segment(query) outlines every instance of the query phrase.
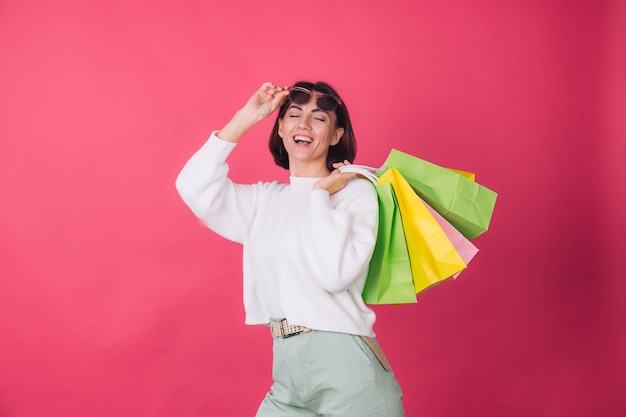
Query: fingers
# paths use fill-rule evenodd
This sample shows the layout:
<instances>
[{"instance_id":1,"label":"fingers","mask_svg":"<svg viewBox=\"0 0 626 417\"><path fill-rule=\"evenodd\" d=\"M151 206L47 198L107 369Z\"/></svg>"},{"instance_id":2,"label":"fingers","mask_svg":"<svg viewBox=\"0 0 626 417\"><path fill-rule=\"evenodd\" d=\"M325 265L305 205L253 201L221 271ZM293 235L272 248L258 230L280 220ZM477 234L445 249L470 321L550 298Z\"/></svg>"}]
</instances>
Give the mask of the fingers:
<instances>
[{"instance_id":1,"label":"fingers","mask_svg":"<svg viewBox=\"0 0 626 417\"><path fill-rule=\"evenodd\" d=\"M348 179L357 175L356 173L348 172L341 172L340 169L342 166L351 165L350 161L346 160L342 161L344 162L336 162L332 164L332 165L334 169L332 173L333 174L338 174L344 176L342 177Z\"/></svg>"},{"instance_id":2,"label":"fingers","mask_svg":"<svg viewBox=\"0 0 626 417\"><path fill-rule=\"evenodd\" d=\"M259 90L262 96L274 99L277 95L281 97L286 96L289 90L289 86L282 86L276 85L271 82L265 82Z\"/></svg>"},{"instance_id":3,"label":"fingers","mask_svg":"<svg viewBox=\"0 0 626 417\"><path fill-rule=\"evenodd\" d=\"M331 165L335 168L340 168L342 166L350 165L351 163L350 161L346 160L342 161L344 162L336 162Z\"/></svg>"},{"instance_id":4,"label":"fingers","mask_svg":"<svg viewBox=\"0 0 626 417\"><path fill-rule=\"evenodd\" d=\"M276 85L271 82L265 82L257 92L257 95L259 99L258 104L260 105L269 104L269 108L267 112L266 116L272 113L285 102L289 93L289 87Z\"/></svg>"}]
</instances>

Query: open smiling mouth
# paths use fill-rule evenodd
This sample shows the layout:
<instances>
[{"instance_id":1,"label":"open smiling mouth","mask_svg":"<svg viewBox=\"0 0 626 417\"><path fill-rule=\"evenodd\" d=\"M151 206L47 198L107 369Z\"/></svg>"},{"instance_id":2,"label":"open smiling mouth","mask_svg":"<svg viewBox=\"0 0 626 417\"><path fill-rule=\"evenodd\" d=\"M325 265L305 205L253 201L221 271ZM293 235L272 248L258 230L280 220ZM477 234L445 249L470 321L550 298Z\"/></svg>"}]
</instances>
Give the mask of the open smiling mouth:
<instances>
[{"instance_id":1,"label":"open smiling mouth","mask_svg":"<svg viewBox=\"0 0 626 417\"><path fill-rule=\"evenodd\" d=\"M298 144L310 144L312 141L312 139L308 137L304 136L296 135L293 140Z\"/></svg>"}]
</instances>

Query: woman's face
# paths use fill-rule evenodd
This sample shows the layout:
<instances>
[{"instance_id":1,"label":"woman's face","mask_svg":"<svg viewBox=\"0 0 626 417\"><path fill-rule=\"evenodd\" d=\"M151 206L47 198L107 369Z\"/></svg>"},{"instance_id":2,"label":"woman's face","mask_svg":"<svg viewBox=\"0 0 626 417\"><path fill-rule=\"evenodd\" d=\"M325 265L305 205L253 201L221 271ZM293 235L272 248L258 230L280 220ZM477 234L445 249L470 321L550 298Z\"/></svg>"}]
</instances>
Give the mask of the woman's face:
<instances>
[{"instance_id":1,"label":"woman's face","mask_svg":"<svg viewBox=\"0 0 626 417\"><path fill-rule=\"evenodd\" d=\"M327 176L329 172L326 163L326 159L329 147L337 144L344 133L344 129L336 126L336 111L325 111L318 108L315 99L303 104L290 104L283 118L279 120L279 126L278 133L289 156L289 163L291 175L296 176L320 177Z\"/></svg>"}]
</instances>

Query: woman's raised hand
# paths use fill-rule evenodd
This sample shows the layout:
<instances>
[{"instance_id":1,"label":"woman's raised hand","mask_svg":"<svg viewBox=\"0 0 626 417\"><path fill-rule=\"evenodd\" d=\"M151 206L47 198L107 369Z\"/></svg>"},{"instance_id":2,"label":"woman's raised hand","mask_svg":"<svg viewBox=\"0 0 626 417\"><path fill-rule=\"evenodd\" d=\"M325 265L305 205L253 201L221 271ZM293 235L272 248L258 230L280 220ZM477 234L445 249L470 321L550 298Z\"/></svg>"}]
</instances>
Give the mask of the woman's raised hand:
<instances>
[{"instance_id":1,"label":"woman's raised hand","mask_svg":"<svg viewBox=\"0 0 626 417\"><path fill-rule=\"evenodd\" d=\"M276 85L271 82L265 82L254 94L247 102L245 108L255 114L259 121L270 115L284 103L289 94L289 87Z\"/></svg>"},{"instance_id":2,"label":"woman's raised hand","mask_svg":"<svg viewBox=\"0 0 626 417\"><path fill-rule=\"evenodd\" d=\"M289 94L289 87L282 86L278 86L270 82L265 82L253 95L247 102L217 134L218 137L224 140L232 142L237 142L245 132L258 122L264 119L270 115L284 103Z\"/></svg>"}]
</instances>

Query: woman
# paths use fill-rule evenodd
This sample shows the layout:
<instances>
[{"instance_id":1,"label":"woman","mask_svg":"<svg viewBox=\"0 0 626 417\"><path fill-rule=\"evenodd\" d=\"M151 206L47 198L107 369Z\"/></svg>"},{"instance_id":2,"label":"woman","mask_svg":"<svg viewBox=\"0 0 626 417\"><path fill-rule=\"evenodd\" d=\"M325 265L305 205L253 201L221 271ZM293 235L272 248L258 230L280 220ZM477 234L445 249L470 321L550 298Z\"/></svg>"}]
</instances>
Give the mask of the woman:
<instances>
[{"instance_id":1,"label":"woman","mask_svg":"<svg viewBox=\"0 0 626 417\"><path fill-rule=\"evenodd\" d=\"M376 193L370 183L350 173L340 173L338 168L352 161L357 150L346 105L327 83L298 82L292 88L265 83L220 131L214 133L186 164L177 180L177 188L183 200L209 228L226 238L243 244L244 302L247 324L269 325L274 340L273 385L258 410L257 416L403 416L402 393L374 337L373 326L376 314L364 304L361 296L376 238L378 209ZM279 109L270 138L270 149L277 165L290 170L290 184L274 182L249 185L234 184L227 176L228 168L225 160L239 140L253 126Z\"/></svg>"}]
</instances>

